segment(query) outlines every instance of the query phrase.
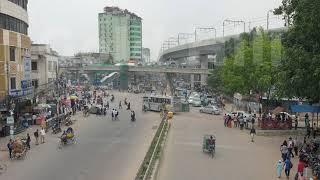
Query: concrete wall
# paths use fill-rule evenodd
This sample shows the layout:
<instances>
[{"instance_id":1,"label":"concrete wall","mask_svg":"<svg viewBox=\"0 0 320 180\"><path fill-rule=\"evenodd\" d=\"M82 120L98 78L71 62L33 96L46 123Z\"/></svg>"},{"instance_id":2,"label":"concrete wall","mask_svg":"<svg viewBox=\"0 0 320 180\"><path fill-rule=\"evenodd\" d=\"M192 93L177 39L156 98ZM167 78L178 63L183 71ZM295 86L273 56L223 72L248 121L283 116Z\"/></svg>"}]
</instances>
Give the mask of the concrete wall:
<instances>
[{"instance_id":1,"label":"concrete wall","mask_svg":"<svg viewBox=\"0 0 320 180\"><path fill-rule=\"evenodd\" d=\"M28 24L28 14L26 10L19 6L7 0L0 0L0 13L6 14L10 16L14 17L23 21Z\"/></svg>"}]
</instances>

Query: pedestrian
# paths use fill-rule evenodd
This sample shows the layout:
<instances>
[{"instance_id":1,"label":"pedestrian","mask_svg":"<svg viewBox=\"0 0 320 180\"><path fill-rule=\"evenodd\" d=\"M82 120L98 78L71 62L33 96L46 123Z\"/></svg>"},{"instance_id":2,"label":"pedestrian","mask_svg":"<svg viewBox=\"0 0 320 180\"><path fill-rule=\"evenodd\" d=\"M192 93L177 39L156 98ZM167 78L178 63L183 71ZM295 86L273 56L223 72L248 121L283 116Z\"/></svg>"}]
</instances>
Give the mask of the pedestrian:
<instances>
[{"instance_id":1,"label":"pedestrian","mask_svg":"<svg viewBox=\"0 0 320 180\"><path fill-rule=\"evenodd\" d=\"M106 105L107 109L109 109L109 102L108 100Z\"/></svg>"},{"instance_id":2,"label":"pedestrian","mask_svg":"<svg viewBox=\"0 0 320 180\"><path fill-rule=\"evenodd\" d=\"M284 163L285 165L285 172L287 179L289 179L290 173L290 171L293 166L293 165L289 158L287 158Z\"/></svg>"},{"instance_id":3,"label":"pedestrian","mask_svg":"<svg viewBox=\"0 0 320 180\"><path fill-rule=\"evenodd\" d=\"M294 149L295 155L298 156L298 149L299 145L298 147L298 141L296 136L294 140L293 139Z\"/></svg>"},{"instance_id":4,"label":"pedestrian","mask_svg":"<svg viewBox=\"0 0 320 180\"><path fill-rule=\"evenodd\" d=\"M224 117L224 126L227 127L228 116L225 114Z\"/></svg>"},{"instance_id":5,"label":"pedestrian","mask_svg":"<svg viewBox=\"0 0 320 180\"><path fill-rule=\"evenodd\" d=\"M299 177L304 177L304 170L306 166L306 164L301 160L299 160L298 167L297 166L298 170L297 168L298 177L301 176Z\"/></svg>"},{"instance_id":6,"label":"pedestrian","mask_svg":"<svg viewBox=\"0 0 320 180\"><path fill-rule=\"evenodd\" d=\"M284 140L284 141L280 147L281 156L284 162L285 162L286 158L287 160L288 150L288 145L286 140Z\"/></svg>"},{"instance_id":7,"label":"pedestrian","mask_svg":"<svg viewBox=\"0 0 320 180\"><path fill-rule=\"evenodd\" d=\"M12 159L13 143L12 139L10 139L7 145L7 146L9 153L9 158Z\"/></svg>"},{"instance_id":8,"label":"pedestrian","mask_svg":"<svg viewBox=\"0 0 320 180\"><path fill-rule=\"evenodd\" d=\"M119 109L122 109L122 104L120 100L119 103Z\"/></svg>"},{"instance_id":9,"label":"pedestrian","mask_svg":"<svg viewBox=\"0 0 320 180\"><path fill-rule=\"evenodd\" d=\"M278 178L281 178L281 175L283 170L284 164L283 165L282 160L279 160L277 164L277 174Z\"/></svg>"},{"instance_id":10,"label":"pedestrian","mask_svg":"<svg viewBox=\"0 0 320 180\"><path fill-rule=\"evenodd\" d=\"M254 127L255 122L255 118L253 117L252 116L251 122L251 126Z\"/></svg>"},{"instance_id":11,"label":"pedestrian","mask_svg":"<svg viewBox=\"0 0 320 180\"><path fill-rule=\"evenodd\" d=\"M31 140L29 133L27 133L27 135L26 144L29 150L32 148L30 146Z\"/></svg>"},{"instance_id":12,"label":"pedestrian","mask_svg":"<svg viewBox=\"0 0 320 180\"><path fill-rule=\"evenodd\" d=\"M112 122L114 119L114 114L115 116L114 112L115 113L113 108L111 114L112 118Z\"/></svg>"},{"instance_id":13,"label":"pedestrian","mask_svg":"<svg viewBox=\"0 0 320 180\"><path fill-rule=\"evenodd\" d=\"M254 127L252 127L250 131L251 141L252 142L254 142L254 136L256 135L256 131Z\"/></svg>"},{"instance_id":14,"label":"pedestrian","mask_svg":"<svg viewBox=\"0 0 320 180\"><path fill-rule=\"evenodd\" d=\"M40 139L41 143L45 143L45 133L46 135L45 130L43 127L40 131Z\"/></svg>"},{"instance_id":15,"label":"pedestrian","mask_svg":"<svg viewBox=\"0 0 320 180\"><path fill-rule=\"evenodd\" d=\"M294 125L295 130L297 130L298 124L298 116L299 115L295 116L295 127Z\"/></svg>"},{"instance_id":16,"label":"pedestrian","mask_svg":"<svg viewBox=\"0 0 320 180\"><path fill-rule=\"evenodd\" d=\"M104 116L108 115L107 114L107 110L106 106L104 106L103 111Z\"/></svg>"},{"instance_id":17,"label":"pedestrian","mask_svg":"<svg viewBox=\"0 0 320 180\"><path fill-rule=\"evenodd\" d=\"M39 145L39 130L38 129L34 132L34 136L36 140L35 144L38 145Z\"/></svg>"},{"instance_id":18,"label":"pedestrian","mask_svg":"<svg viewBox=\"0 0 320 180\"><path fill-rule=\"evenodd\" d=\"M306 131L306 137L309 138L310 138L311 133L311 129L310 126L307 126L306 129L307 133Z\"/></svg>"},{"instance_id":19,"label":"pedestrian","mask_svg":"<svg viewBox=\"0 0 320 180\"><path fill-rule=\"evenodd\" d=\"M119 120L118 116L119 114L119 113L116 109L115 112L115 120Z\"/></svg>"},{"instance_id":20,"label":"pedestrian","mask_svg":"<svg viewBox=\"0 0 320 180\"><path fill-rule=\"evenodd\" d=\"M316 123L314 123L312 129L313 139L317 138L316 137L316 134L317 130Z\"/></svg>"},{"instance_id":21,"label":"pedestrian","mask_svg":"<svg viewBox=\"0 0 320 180\"><path fill-rule=\"evenodd\" d=\"M294 143L291 137L289 137L288 146L288 156L292 156L290 157L294 158L294 155L292 151L294 146Z\"/></svg>"},{"instance_id":22,"label":"pedestrian","mask_svg":"<svg viewBox=\"0 0 320 180\"><path fill-rule=\"evenodd\" d=\"M127 110L130 110L130 107L131 103L129 102L127 106Z\"/></svg>"},{"instance_id":23,"label":"pedestrian","mask_svg":"<svg viewBox=\"0 0 320 180\"><path fill-rule=\"evenodd\" d=\"M246 116L244 118L244 123L245 129L248 129L248 120Z\"/></svg>"}]
</instances>

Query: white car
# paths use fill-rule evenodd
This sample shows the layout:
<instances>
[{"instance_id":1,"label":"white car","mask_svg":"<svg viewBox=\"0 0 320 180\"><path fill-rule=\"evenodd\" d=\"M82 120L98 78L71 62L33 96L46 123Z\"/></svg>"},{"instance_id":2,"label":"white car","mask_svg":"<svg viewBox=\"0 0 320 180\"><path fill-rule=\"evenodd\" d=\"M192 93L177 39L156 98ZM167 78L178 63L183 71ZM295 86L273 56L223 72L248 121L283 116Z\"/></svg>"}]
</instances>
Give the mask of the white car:
<instances>
[{"instance_id":1,"label":"white car","mask_svg":"<svg viewBox=\"0 0 320 180\"><path fill-rule=\"evenodd\" d=\"M220 115L221 114L221 110L220 110L215 106L208 106L204 107L201 107L199 111L201 112L199 113L207 113L215 115Z\"/></svg>"},{"instance_id":2,"label":"white car","mask_svg":"<svg viewBox=\"0 0 320 180\"><path fill-rule=\"evenodd\" d=\"M232 116L230 117L235 117L243 115L244 118L251 119L252 117L252 115L247 113L243 111L236 111L234 112L228 113L228 115Z\"/></svg>"}]
</instances>

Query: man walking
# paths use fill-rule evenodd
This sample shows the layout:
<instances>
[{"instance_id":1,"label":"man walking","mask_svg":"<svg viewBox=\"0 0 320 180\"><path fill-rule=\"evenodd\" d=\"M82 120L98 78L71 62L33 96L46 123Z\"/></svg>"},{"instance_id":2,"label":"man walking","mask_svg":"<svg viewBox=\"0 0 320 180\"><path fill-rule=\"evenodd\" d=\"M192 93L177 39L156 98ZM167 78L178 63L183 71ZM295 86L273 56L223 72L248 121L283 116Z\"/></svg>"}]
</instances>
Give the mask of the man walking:
<instances>
[{"instance_id":1,"label":"man walking","mask_svg":"<svg viewBox=\"0 0 320 180\"><path fill-rule=\"evenodd\" d=\"M13 143L12 139L10 139L7 145L7 146L9 153L9 158L12 159L12 153L13 147Z\"/></svg>"},{"instance_id":2,"label":"man walking","mask_svg":"<svg viewBox=\"0 0 320 180\"><path fill-rule=\"evenodd\" d=\"M34 132L34 136L36 140L35 144L38 145L39 143L39 130L38 129Z\"/></svg>"},{"instance_id":3,"label":"man walking","mask_svg":"<svg viewBox=\"0 0 320 180\"><path fill-rule=\"evenodd\" d=\"M254 127L252 127L250 131L251 141L252 142L254 142L254 136L256 135L256 131Z\"/></svg>"},{"instance_id":4,"label":"man walking","mask_svg":"<svg viewBox=\"0 0 320 180\"><path fill-rule=\"evenodd\" d=\"M285 161L285 173L287 177L287 179L289 179L290 173L290 171L293 166L293 165L289 158L288 157Z\"/></svg>"},{"instance_id":5,"label":"man walking","mask_svg":"<svg viewBox=\"0 0 320 180\"><path fill-rule=\"evenodd\" d=\"M112 120L113 122L114 119L114 117L115 113L114 115L115 112L113 108L111 112Z\"/></svg>"},{"instance_id":6,"label":"man walking","mask_svg":"<svg viewBox=\"0 0 320 180\"><path fill-rule=\"evenodd\" d=\"M119 109L122 109L122 104L120 100L119 103Z\"/></svg>"},{"instance_id":7,"label":"man walking","mask_svg":"<svg viewBox=\"0 0 320 180\"><path fill-rule=\"evenodd\" d=\"M292 150L293 152L294 143L291 137L289 137L288 146L288 156L291 156L293 159L294 155L293 153Z\"/></svg>"},{"instance_id":8,"label":"man walking","mask_svg":"<svg viewBox=\"0 0 320 180\"><path fill-rule=\"evenodd\" d=\"M40 131L40 139L41 143L45 143L45 134L46 134L44 129L43 127Z\"/></svg>"},{"instance_id":9,"label":"man walking","mask_svg":"<svg viewBox=\"0 0 320 180\"><path fill-rule=\"evenodd\" d=\"M31 149L30 145L31 139L29 133L27 133L27 135L26 144L29 150Z\"/></svg>"}]
</instances>

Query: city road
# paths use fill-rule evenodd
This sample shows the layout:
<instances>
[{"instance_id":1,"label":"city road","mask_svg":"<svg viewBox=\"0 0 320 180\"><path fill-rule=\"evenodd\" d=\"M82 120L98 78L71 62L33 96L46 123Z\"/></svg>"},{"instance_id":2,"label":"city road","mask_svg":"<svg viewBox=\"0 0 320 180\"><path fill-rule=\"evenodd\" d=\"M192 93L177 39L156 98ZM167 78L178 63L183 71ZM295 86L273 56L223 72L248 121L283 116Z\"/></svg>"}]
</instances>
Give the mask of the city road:
<instances>
[{"instance_id":1,"label":"city road","mask_svg":"<svg viewBox=\"0 0 320 180\"><path fill-rule=\"evenodd\" d=\"M142 113L141 108L142 97L138 95L128 94L122 94L120 98L119 93L115 93L115 102L110 104L110 108L117 107L120 99L125 109L123 101L126 96L131 103L131 107L136 111L136 116L137 122L134 123L130 122L130 111L120 110L120 121L111 121L110 111L106 117L102 116L90 115L87 119L83 119L82 115L78 115L72 118L78 117L74 128L76 132L77 144L64 147L60 150L57 148L59 139L57 135L51 135L51 131L47 136L47 142L38 146L33 145L25 160L15 160L7 162L8 168L7 172L0 176L0 180L86 180L90 179L97 180L129 180L134 178L151 142L156 129L160 122L160 118L158 113Z\"/></svg>"}]
</instances>

